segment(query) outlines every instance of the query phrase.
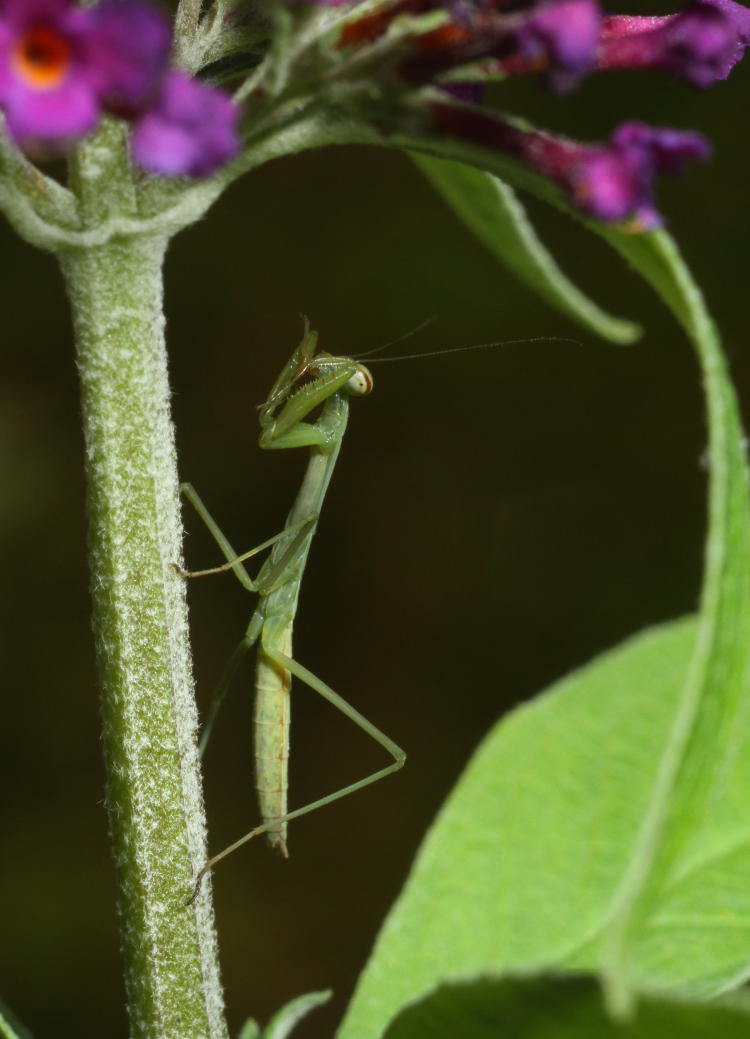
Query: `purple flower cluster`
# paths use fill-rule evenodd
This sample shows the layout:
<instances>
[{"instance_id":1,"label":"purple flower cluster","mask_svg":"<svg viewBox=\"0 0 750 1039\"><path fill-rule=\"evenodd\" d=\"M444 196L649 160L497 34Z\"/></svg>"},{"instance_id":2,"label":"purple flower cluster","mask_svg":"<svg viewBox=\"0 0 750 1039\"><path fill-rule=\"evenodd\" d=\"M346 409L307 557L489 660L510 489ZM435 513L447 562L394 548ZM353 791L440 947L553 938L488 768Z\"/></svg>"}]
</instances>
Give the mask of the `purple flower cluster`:
<instances>
[{"instance_id":1,"label":"purple flower cluster","mask_svg":"<svg viewBox=\"0 0 750 1039\"><path fill-rule=\"evenodd\" d=\"M171 29L166 17L144 0L104 0L93 8L81 8L71 0L0 0L0 103L10 135L24 149L51 153L71 145L93 129L105 112L130 120L133 126L133 155L143 168L171 176L206 176L235 154L239 146L236 130L238 111L225 94L169 68Z\"/></svg>"},{"instance_id":2,"label":"purple flower cluster","mask_svg":"<svg viewBox=\"0 0 750 1039\"><path fill-rule=\"evenodd\" d=\"M521 20L514 34L517 55L532 66L546 69L549 82L557 90L564 91L572 88L580 78L591 70L600 32L600 15L597 5L589 0L557 0L556 3L541 4L529 11L527 16Z\"/></svg>"},{"instance_id":3,"label":"purple flower cluster","mask_svg":"<svg viewBox=\"0 0 750 1039\"><path fill-rule=\"evenodd\" d=\"M605 19L595 65L598 69L653 68L684 77L699 87L706 87L718 80L726 79L734 65L741 59L750 41L750 11L731 0L695 0L682 11L670 16L652 17L613 16Z\"/></svg>"},{"instance_id":4,"label":"purple flower cluster","mask_svg":"<svg viewBox=\"0 0 750 1039\"><path fill-rule=\"evenodd\" d=\"M680 76L702 88L726 77L750 44L750 10L732 0L691 0L681 12L658 17L604 16L597 0L398 0L348 25L341 40L344 47L366 44L383 34L397 14L447 8L450 20L437 28L410 38L409 53L400 59L395 74L412 85L441 84L440 77L474 63L491 75L541 74L556 92L571 90L586 74L613 69L654 69ZM478 108L446 102L429 104L436 130L509 153L565 188L575 205L588 214L606 221L629 221L633 230L657 227L661 220L651 198L657 174L678 172L687 159L706 159L710 146L699 134L649 127L632 121L617 128L606 144L592 145L522 129ZM446 86L456 99L463 100L462 93L447 81Z\"/></svg>"},{"instance_id":5,"label":"purple flower cluster","mask_svg":"<svg viewBox=\"0 0 750 1039\"><path fill-rule=\"evenodd\" d=\"M661 219L651 200L652 185L657 173L678 173L688 159L708 159L711 147L701 134L665 128L656 128L634 121L620 125L605 145L591 145L537 131L528 131L481 110L462 109L449 103L432 103L436 127L442 132L476 142L518 157L537 172L561 185L580 209L606 222L630 221L633 230L648 230L659 226Z\"/></svg>"}]
</instances>

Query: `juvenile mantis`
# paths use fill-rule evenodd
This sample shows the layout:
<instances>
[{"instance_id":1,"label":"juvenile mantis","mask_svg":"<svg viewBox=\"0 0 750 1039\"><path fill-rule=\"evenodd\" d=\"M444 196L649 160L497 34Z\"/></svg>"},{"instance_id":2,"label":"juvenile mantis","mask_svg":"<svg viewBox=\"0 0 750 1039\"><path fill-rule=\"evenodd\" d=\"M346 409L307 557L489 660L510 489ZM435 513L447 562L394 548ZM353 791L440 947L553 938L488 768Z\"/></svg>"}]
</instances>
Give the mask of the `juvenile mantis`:
<instances>
[{"instance_id":1,"label":"juvenile mantis","mask_svg":"<svg viewBox=\"0 0 750 1039\"><path fill-rule=\"evenodd\" d=\"M287 857L286 836L288 822L356 791L402 768L406 753L330 687L292 657L292 632L303 574L322 505L340 449L347 422L350 396L367 395L373 386L371 372L356 360L316 351L318 337L305 320L304 336L277 378L265 403L259 408L260 446L265 449L310 448L310 457L303 481L282 533L238 557L190 484L181 487L220 547L228 562L212 569L190 572L177 568L185 578L232 570L245 588L260 597L245 633L232 655L212 701L200 745L204 750L220 705L243 656L257 643L254 723L256 784L263 823L208 860L197 876L191 901L196 897L203 877L216 863L256 836L266 832L270 844ZM286 809L291 681L294 676L346 715L390 754L393 762L366 777L290 812ZM241 563L269 546L273 549L253 581ZM303 420L320 404L323 409L314 424Z\"/></svg>"},{"instance_id":2,"label":"juvenile mantis","mask_svg":"<svg viewBox=\"0 0 750 1039\"><path fill-rule=\"evenodd\" d=\"M348 418L349 397L367 395L374 384L369 370L355 358L334 356L317 350L317 335L305 321L304 336L277 378L265 403L259 407L260 445L264 449L310 448L310 456L305 476L282 532L238 557L190 483L181 489L205 523L228 562L212 569L191 572L176 568L183 577L195 577L232 570L246 589L260 596L244 636L233 653L212 701L199 746L204 751L221 703L244 655L258 642L254 720L256 782L262 823L206 862L198 874L190 902L197 896L203 876L218 862L256 836L266 832L270 844L287 857L286 836L288 822L353 793L402 768L406 753L336 692L292 657L292 634L302 578L321 509L342 442ZM289 812L287 806L290 689L293 676L308 686L348 717L392 756L391 764L328 795ZM554 341L575 342L557 337L540 337L489 343L381 360L403 360L526 342ZM242 563L267 548L273 549L253 581ZM323 409L314 424L303 420L320 404Z\"/></svg>"}]
</instances>

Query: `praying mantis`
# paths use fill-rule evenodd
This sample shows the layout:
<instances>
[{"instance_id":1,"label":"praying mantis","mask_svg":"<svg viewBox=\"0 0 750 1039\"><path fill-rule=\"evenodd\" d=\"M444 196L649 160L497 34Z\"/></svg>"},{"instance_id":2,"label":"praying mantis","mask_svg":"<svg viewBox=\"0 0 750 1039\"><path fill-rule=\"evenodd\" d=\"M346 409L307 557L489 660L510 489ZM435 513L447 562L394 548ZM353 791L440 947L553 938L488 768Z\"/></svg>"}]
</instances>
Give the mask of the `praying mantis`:
<instances>
[{"instance_id":1,"label":"praying mantis","mask_svg":"<svg viewBox=\"0 0 750 1039\"><path fill-rule=\"evenodd\" d=\"M303 337L277 378L265 403L259 407L260 447L270 450L309 447L310 456L301 486L282 532L241 556L234 551L190 483L182 485L182 492L202 519L227 560L222 566L192 572L176 568L183 577L196 577L231 570L247 590L258 595L258 601L243 638L234 651L214 695L200 742L201 753L207 744L219 707L245 654L257 643L254 721L254 743L256 784L262 823L206 862L197 876L191 901L197 896L203 877L216 863L253 838L265 832L271 846L287 857L287 823L350 794L399 770L405 764L405 752L343 698L292 656L292 635L302 578L325 495L337 460L347 423L350 397L366 395L374 384L369 370L355 359L317 352L317 336L306 320ZM287 810L287 786L291 682L294 677L322 696L388 752L391 763L364 778L294 810ZM268 547L272 550L253 581L242 564ZM316 422L304 421L316 407L323 405Z\"/></svg>"},{"instance_id":2,"label":"praying mantis","mask_svg":"<svg viewBox=\"0 0 750 1039\"><path fill-rule=\"evenodd\" d=\"M203 877L214 865L253 838L265 832L271 846L287 857L287 823L355 792L401 769L407 759L404 751L341 696L292 656L292 636L302 579L321 510L346 430L350 397L367 395L374 384L369 370L354 357L338 357L316 349L318 338L306 320L303 337L277 378L265 403L259 407L260 447L273 450L307 447L311 453L301 486L282 532L238 556L190 484L182 484L182 492L199 514L227 560L222 566L192 572L176 567L182 577L191 578L232 570L245 589L258 595L258 602L242 639L233 652L212 700L200 742L200 752L204 751L221 703L244 656L257 643L254 721L254 743L256 783L262 823L208 860L198 873L189 903L197 897ZM287 805L287 786L291 682L295 677L343 713L391 755L392 763L363 778L289 812ZM404 360L527 342L576 342L562 337L545 336L489 343L380 360ZM253 581L242 564L268 547L272 551ZM317 406L323 407L315 423L304 421Z\"/></svg>"}]
</instances>

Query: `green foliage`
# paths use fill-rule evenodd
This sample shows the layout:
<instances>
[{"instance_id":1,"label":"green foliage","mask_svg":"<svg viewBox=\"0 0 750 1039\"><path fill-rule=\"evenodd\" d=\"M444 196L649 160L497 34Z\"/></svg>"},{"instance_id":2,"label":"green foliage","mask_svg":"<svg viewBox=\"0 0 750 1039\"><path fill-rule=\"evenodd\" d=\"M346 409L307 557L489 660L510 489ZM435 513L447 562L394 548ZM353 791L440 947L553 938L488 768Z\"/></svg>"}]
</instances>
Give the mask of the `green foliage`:
<instances>
[{"instance_id":1,"label":"green foliage","mask_svg":"<svg viewBox=\"0 0 750 1039\"><path fill-rule=\"evenodd\" d=\"M544 300L598 335L617 343L630 343L640 335L638 325L610 316L577 288L565 275L541 242L513 190L501 180L465 164L437 159L412 152L412 159L467 227L490 249L497 259Z\"/></svg>"},{"instance_id":2,"label":"green foliage","mask_svg":"<svg viewBox=\"0 0 750 1039\"><path fill-rule=\"evenodd\" d=\"M448 978L540 968L565 962L606 925L612 898L634 840L653 785L664 738L675 709L695 633L693 622L684 622L643 635L599 659L507 717L486 739L442 810L418 857L413 873L386 924L341 1033L347 1039L377 1037L398 1008Z\"/></svg>"},{"instance_id":3,"label":"green foliage","mask_svg":"<svg viewBox=\"0 0 750 1039\"><path fill-rule=\"evenodd\" d=\"M255 1021L251 1019L246 1022L240 1034L239 1039L287 1039L298 1022L313 1009L325 1003L330 999L331 993L326 991L302 995L293 1000L277 1012L265 1028L261 1031Z\"/></svg>"},{"instance_id":4,"label":"green foliage","mask_svg":"<svg viewBox=\"0 0 750 1039\"><path fill-rule=\"evenodd\" d=\"M32 1039L31 1033L20 1023L10 1009L1 998L0 1001L0 1039Z\"/></svg>"},{"instance_id":5,"label":"green foliage","mask_svg":"<svg viewBox=\"0 0 750 1039\"><path fill-rule=\"evenodd\" d=\"M614 1023L604 1012L599 987L589 978L537 978L484 979L474 982L443 986L418 1003L405 1009L388 1028L384 1039L498 1039L634 1039L716 1039L740 1039L747 1034L750 1021L747 1010L732 1006L669 1001L647 997L639 1005L637 1017L625 1023Z\"/></svg>"},{"instance_id":6,"label":"green foliage","mask_svg":"<svg viewBox=\"0 0 750 1039\"><path fill-rule=\"evenodd\" d=\"M662 233L633 236L583 220L614 247L658 293L693 341L702 367L707 400L711 481L704 589L698 621L671 625L643 635L592 663L501 723L485 742L448 801L420 852L414 871L388 919L341 1030L340 1039L378 1037L400 1007L451 978L556 967L597 969L603 976L610 1009L622 1015L632 1010L635 990L663 987L702 996L735 986L750 973L750 813L747 806L750 772L747 719L750 703L750 507L743 441L736 402L714 327L672 241ZM516 181L564 209L568 208L556 191L521 172ZM491 175L472 170L465 183L472 192L483 176L488 197ZM461 181L451 175L450 197ZM511 233L509 254L518 247ZM464 198L458 212L471 210ZM504 252L502 232L496 252Z\"/></svg>"}]
</instances>

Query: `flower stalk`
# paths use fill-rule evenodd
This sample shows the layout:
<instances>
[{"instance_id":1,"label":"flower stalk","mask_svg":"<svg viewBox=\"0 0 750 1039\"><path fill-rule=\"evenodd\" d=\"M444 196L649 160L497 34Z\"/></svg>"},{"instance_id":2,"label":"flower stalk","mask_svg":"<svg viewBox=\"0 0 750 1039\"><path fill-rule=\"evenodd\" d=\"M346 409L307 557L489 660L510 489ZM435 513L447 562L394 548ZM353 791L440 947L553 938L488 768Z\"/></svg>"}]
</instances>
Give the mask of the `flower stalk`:
<instances>
[{"instance_id":1,"label":"flower stalk","mask_svg":"<svg viewBox=\"0 0 750 1039\"><path fill-rule=\"evenodd\" d=\"M73 313L81 382L87 463L94 626L103 691L102 709L107 778L107 798L119 893L118 897L132 1035L144 1039L224 1039L225 1034L209 882L193 906L186 905L197 872L206 860L205 825L195 733L197 721L192 682L184 586L172 565L181 561L181 522L165 348L161 268L167 241L164 236L118 237L95 247L66 249L59 254ZM125 176L112 176L118 151L98 139L99 177L82 156L77 177L83 185L89 179L93 212L82 200L94 221L105 217L108 183L112 207L126 205Z\"/></svg>"}]
</instances>

